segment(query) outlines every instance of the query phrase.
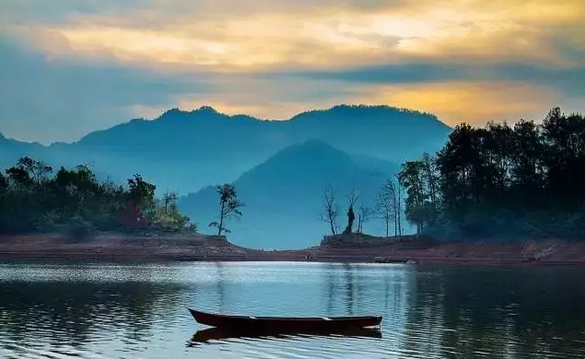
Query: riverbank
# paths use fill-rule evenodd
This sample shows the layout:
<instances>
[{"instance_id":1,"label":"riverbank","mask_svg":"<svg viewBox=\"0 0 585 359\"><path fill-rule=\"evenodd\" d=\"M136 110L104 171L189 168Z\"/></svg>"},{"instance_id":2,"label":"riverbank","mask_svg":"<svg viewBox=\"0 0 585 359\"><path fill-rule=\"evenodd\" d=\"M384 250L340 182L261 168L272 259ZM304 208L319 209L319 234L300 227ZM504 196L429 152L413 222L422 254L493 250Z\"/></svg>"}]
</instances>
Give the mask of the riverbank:
<instances>
[{"instance_id":1,"label":"riverbank","mask_svg":"<svg viewBox=\"0 0 585 359\"><path fill-rule=\"evenodd\" d=\"M85 241L74 241L58 235L32 235L0 237L0 259L48 259L81 260L146 261L303 261L373 263L399 263L406 262L423 264L478 265L506 266L511 265L585 265L585 242L568 242L559 240L519 241L512 243L485 241L450 243L437 243L428 238L409 236L398 239L384 239L373 237L338 237L332 241L325 241L319 246L301 250L289 250L267 251L244 248L230 243L225 237L198 235L161 235L137 236L114 234L104 234ZM355 241L363 238L363 242Z\"/></svg>"}]
</instances>

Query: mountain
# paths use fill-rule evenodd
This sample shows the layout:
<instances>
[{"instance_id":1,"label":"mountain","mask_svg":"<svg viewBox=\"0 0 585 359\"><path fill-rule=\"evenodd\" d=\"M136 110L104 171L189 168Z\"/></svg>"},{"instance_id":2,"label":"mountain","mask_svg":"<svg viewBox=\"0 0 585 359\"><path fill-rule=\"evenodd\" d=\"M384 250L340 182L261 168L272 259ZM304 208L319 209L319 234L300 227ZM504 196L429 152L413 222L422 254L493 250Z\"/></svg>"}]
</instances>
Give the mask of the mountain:
<instances>
[{"instance_id":1,"label":"mountain","mask_svg":"<svg viewBox=\"0 0 585 359\"><path fill-rule=\"evenodd\" d=\"M30 155L48 162L55 166L72 166L82 163L91 163L97 172L106 173L114 180L121 181L136 173L142 174L145 179L156 183L161 190L177 190L182 193L194 192L209 184L232 181L244 172L265 161L277 152L289 146L313 139L324 141L344 152L400 163L408 159L418 158L423 151L434 152L442 146L451 130L433 115L383 106L353 106L341 105L330 109L305 112L285 121L267 121L244 115L229 116L218 112L209 106L192 111L169 110L153 121L138 119L108 129L91 133L75 143L69 144L60 143L46 146L21 142L0 138L0 161L9 160L10 166L19 156Z\"/></svg>"},{"instance_id":2,"label":"mountain","mask_svg":"<svg viewBox=\"0 0 585 359\"><path fill-rule=\"evenodd\" d=\"M298 141L303 141L311 138L323 140L335 147L352 154L373 156L395 162L401 163L409 159L418 159L422 152L429 151L435 152L443 146L452 129L430 114L384 106L356 106L340 105L327 110L316 110L303 113L292 118L287 124L291 127L290 132L295 135Z\"/></svg>"},{"instance_id":3,"label":"mountain","mask_svg":"<svg viewBox=\"0 0 585 359\"><path fill-rule=\"evenodd\" d=\"M13 166L18 158L24 155L35 156L41 155L47 149L41 145L37 143L30 143L22 142L7 138L0 133L0 165L3 169L7 167Z\"/></svg>"},{"instance_id":4,"label":"mountain","mask_svg":"<svg viewBox=\"0 0 585 359\"><path fill-rule=\"evenodd\" d=\"M323 204L323 190L328 186L335 188L340 211L339 226L343 227L346 220L346 195L352 188L361 195L360 202L372 207L379 187L399 169L399 164L363 156L353 156L337 149L322 141L312 140L300 144L293 145L282 150L261 164L243 174L234 182L240 199L245 204L243 218L232 221L227 226L232 230L230 240L240 245L255 248L303 248L318 244L323 235L327 234L328 226L319 219ZM207 231L206 225L216 219L218 208L218 198L215 187L208 187L196 193L182 198L179 204L182 211L194 219L203 231ZM367 228L368 232L381 233L383 225L380 221L372 221Z\"/></svg>"}]
</instances>

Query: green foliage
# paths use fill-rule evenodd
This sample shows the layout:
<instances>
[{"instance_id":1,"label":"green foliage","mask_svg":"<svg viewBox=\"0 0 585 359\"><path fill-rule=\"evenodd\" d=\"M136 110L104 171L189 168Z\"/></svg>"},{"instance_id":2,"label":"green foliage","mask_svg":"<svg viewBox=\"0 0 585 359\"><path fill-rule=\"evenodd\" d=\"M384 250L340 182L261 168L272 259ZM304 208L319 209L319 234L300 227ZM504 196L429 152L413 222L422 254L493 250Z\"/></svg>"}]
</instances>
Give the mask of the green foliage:
<instances>
[{"instance_id":1,"label":"green foliage","mask_svg":"<svg viewBox=\"0 0 585 359\"><path fill-rule=\"evenodd\" d=\"M522 120L514 125L490 123L483 128L475 128L466 124L458 125L451 134L447 143L435 157L425 156L422 160L404 163L400 176L402 185L407 189L406 213L409 220L417 225L421 231L449 236L463 236L552 237L579 238L585 234L585 163L585 117L577 114L566 115L558 108L553 108L542 124Z\"/></svg>"},{"instance_id":2,"label":"green foliage","mask_svg":"<svg viewBox=\"0 0 585 359\"><path fill-rule=\"evenodd\" d=\"M440 198L439 187L440 175L438 171L436 160L426 153L424 153L422 160L405 162L398 176L400 183L406 190L407 197L405 201L405 210L407 220L417 225L417 230L419 233L424 231L426 224L434 225L438 220L439 214Z\"/></svg>"},{"instance_id":3,"label":"green foliage","mask_svg":"<svg viewBox=\"0 0 585 359\"><path fill-rule=\"evenodd\" d=\"M238 218L242 216L240 209L244 205L238 199L236 190L233 184L228 183L217 187L217 192L220 199L219 221L215 221L209 224L209 227L214 227L218 228L218 235L221 235L225 233L230 233L230 230L225 227L225 224L228 219L233 217Z\"/></svg>"},{"instance_id":4,"label":"green foliage","mask_svg":"<svg viewBox=\"0 0 585 359\"><path fill-rule=\"evenodd\" d=\"M161 230L167 232L182 232L180 231L192 232L196 232L196 225L190 223L190 219L179 212L177 204L178 195L175 193L166 193L161 200L157 204L154 216L154 225Z\"/></svg>"},{"instance_id":5,"label":"green foliage","mask_svg":"<svg viewBox=\"0 0 585 359\"><path fill-rule=\"evenodd\" d=\"M156 186L145 181L144 181L140 175L136 175L132 178L128 179L129 193L129 200L144 211L150 211L150 212L154 211L155 205L155 196Z\"/></svg>"},{"instance_id":6,"label":"green foliage","mask_svg":"<svg viewBox=\"0 0 585 359\"><path fill-rule=\"evenodd\" d=\"M0 173L0 234L64 231L75 239L82 239L97 231L115 231L128 229L124 216L127 208L135 208L138 214L133 217L145 217L144 225L151 225L152 229L156 229L155 223L160 222L164 230L181 231L193 231L196 226L191 225L188 218L179 213L176 202L177 198L176 194L163 200L164 204L156 201L155 194L156 187L137 175L128 180L128 187L118 186L110 182L99 182L90 168L84 165L71 169L60 168L54 175L51 167L42 162L25 157L18 161L17 165L5 171L6 176Z\"/></svg>"}]
</instances>

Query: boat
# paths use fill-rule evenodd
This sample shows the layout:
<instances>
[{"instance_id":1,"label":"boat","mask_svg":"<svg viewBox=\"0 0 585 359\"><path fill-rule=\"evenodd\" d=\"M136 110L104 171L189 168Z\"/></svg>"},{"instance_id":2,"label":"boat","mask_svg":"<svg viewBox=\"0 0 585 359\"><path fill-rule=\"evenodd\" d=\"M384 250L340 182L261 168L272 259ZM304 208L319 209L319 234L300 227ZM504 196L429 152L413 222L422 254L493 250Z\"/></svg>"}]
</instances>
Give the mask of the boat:
<instances>
[{"instance_id":1,"label":"boat","mask_svg":"<svg viewBox=\"0 0 585 359\"><path fill-rule=\"evenodd\" d=\"M382 316L344 317L263 317L232 315L215 314L198 311L188 308L191 314L198 323L213 327L220 328L232 332L252 332L285 333L313 333L340 332L363 328L379 326L382 320Z\"/></svg>"}]
</instances>

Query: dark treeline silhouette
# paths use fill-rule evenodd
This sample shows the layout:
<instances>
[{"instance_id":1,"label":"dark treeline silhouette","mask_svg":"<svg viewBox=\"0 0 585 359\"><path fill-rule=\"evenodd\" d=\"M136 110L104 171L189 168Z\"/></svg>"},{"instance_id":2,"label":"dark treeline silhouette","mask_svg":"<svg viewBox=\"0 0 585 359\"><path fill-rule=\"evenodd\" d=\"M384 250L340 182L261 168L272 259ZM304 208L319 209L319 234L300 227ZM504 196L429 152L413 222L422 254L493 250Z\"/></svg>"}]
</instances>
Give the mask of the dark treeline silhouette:
<instances>
[{"instance_id":1,"label":"dark treeline silhouette","mask_svg":"<svg viewBox=\"0 0 585 359\"><path fill-rule=\"evenodd\" d=\"M402 168L400 179L407 192L406 211L408 220L417 224L418 231L445 238L480 237L531 237L582 238L585 233L585 150L585 116L578 114L563 114L559 108L553 108L541 124L523 120L513 125L492 123L480 129L466 124L458 125L451 134L447 143L435 156L424 155L421 160L406 162Z\"/></svg>"},{"instance_id":2,"label":"dark treeline silhouette","mask_svg":"<svg viewBox=\"0 0 585 359\"><path fill-rule=\"evenodd\" d=\"M73 169L60 168L56 173L50 165L24 156L12 167L0 174L0 234L41 233L65 231L76 237L81 237L95 231L134 231L138 230L191 231L196 230L187 217L179 213L177 206L177 195L173 193L166 193L161 200L155 198L156 187L138 175L128 179L127 186L122 186L106 181L98 181L94 173L85 164Z\"/></svg>"}]
</instances>

